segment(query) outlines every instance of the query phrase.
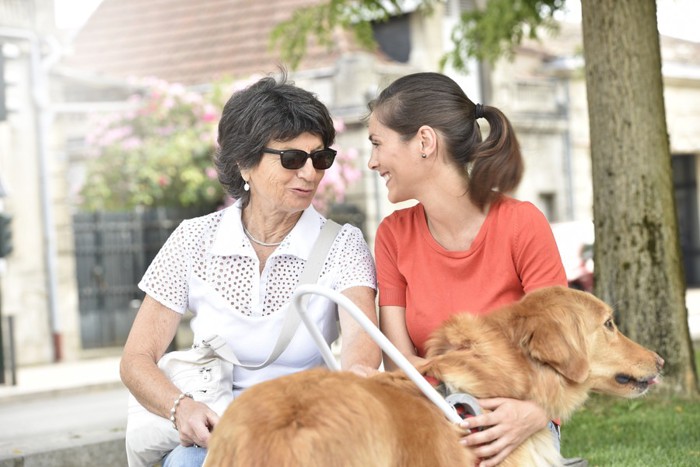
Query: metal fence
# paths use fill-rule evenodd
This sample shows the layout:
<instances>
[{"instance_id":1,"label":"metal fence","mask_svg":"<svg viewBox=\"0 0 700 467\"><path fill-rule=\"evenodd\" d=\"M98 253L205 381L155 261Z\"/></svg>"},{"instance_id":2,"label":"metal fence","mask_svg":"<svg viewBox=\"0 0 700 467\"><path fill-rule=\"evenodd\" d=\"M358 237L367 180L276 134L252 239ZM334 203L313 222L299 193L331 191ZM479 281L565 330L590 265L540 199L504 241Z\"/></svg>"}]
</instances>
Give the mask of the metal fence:
<instances>
[{"instance_id":1,"label":"metal fence","mask_svg":"<svg viewBox=\"0 0 700 467\"><path fill-rule=\"evenodd\" d=\"M199 215L193 212L161 208L150 210L138 210L131 212L106 213L102 212L77 214L73 217L82 345L85 349L124 345L143 294L136 286L149 264L170 234L184 218Z\"/></svg>"},{"instance_id":2,"label":"metal fence","mask_svg":"<svg viewBox=\"0 0 700 467\"><path fill-rule=\"evenodd\" d=\"M203 214L194 210L157 208L149 210L142 209L131 212L112 212L80 213L73 216L82 347L86 349L119 346L123 346L143 296L137 285L147 268L170 234L183 219L194 217ZM335 206L329 216L341 224L346 222L364 228L364 214L352 205Z\"/></svg>"}]
</instances>

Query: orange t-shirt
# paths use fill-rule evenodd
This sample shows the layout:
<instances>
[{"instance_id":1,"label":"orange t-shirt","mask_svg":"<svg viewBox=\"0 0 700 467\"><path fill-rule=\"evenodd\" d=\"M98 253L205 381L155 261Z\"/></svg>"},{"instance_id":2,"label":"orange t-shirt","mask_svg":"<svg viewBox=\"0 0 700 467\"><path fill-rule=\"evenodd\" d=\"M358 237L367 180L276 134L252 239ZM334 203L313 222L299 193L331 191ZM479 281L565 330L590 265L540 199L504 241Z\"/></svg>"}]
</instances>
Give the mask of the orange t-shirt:
<instances>
[{"instance_id":1,"label":"orange t-shirt","mask_svg":"<svg viewBox=\"0 0 700 467\"><path fill-rule=\"evenodd\" d=\"M489 312L500 306L519 300L525 293L542 287L567 284L565 273L553 234L546 218L533 204L506 197L492 204L485 220L470 248L465 251L448 251L438 244L429 231L422 204L397 211L385 218L378 228L375 243L375 250L380 306L398 306L406 308L406 323L409 334L420 356L424 356L424 345L431 332L453 313L466 312L481 314Z\"/></svg>"}]
</instances>

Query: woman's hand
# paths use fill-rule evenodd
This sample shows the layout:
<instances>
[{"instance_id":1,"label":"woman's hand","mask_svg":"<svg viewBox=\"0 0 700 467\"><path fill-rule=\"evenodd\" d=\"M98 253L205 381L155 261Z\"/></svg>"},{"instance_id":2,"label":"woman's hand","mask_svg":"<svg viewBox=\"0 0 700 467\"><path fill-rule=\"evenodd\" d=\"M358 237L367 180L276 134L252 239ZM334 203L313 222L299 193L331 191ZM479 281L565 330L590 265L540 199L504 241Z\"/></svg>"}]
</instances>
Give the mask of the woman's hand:
<instances>
[{"instance_id":1,"label":"woman's hand","mask_svg":"<svg viewBox=\"0 0 700 467\"><path fill-rule=\"evenodd\" d=\"M481 408L491 411L462 421L461 427L468 429L483 428L483 431L476 431L466 436L461 440L464 445L470 447L481 460L480 467L494 467L506 458L511 452L536 432L546 427L549 420L544 410L534 402L504 398L480 399Z\"/></svg>"},{"instance_id":2,"label":"woman's hand","mask_svg":"<svg viewBox=\"0 0 700 467\"><path fill-rule=\"evenodd\" d=\"M180 443L184 446L190 446L195 445L207 448L211 432L219 420L219 416L205 404L193 400L189 398L184 398L178 406L175 415L175 422L179 433Z\"/></svg>"}]
</instances>

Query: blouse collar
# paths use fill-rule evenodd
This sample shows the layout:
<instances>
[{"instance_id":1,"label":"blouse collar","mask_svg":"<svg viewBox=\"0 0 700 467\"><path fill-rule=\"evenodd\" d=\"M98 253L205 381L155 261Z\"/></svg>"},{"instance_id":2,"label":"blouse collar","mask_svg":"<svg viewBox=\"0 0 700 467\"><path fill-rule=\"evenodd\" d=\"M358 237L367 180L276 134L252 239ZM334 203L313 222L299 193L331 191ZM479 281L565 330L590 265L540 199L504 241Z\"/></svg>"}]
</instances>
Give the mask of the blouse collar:
<instances>
[{"instance_id":1,"label":"blouse collar","mask_svg":"<svg viewBox=\"0 0 700 467\"><path fill-rule=\"evenodd\" d=\"M248 256L255 256L254 250L243 230L242 221L242 204L239 199L232 206L225 208L212 245L211 254L222 256L231 256L235 255ZM292 255L306 260L310 257L311 250L325 219L311 204L307 209L304 210L300 219L271 256L286 255Z\"/></svg>"}]
</instances>

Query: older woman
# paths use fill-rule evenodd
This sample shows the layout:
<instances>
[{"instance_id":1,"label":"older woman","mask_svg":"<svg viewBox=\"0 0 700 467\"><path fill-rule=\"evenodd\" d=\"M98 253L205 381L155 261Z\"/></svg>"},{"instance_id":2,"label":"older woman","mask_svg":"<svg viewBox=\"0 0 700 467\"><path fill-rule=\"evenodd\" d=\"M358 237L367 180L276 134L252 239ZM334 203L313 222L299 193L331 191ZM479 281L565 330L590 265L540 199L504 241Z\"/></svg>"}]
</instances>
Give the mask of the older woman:
<instances>
[{"instance_id":1,"label":"older woman","mask_svg":"<svg viewBox=\"0 0 700 467\"><path fill-rule=\"evenodd\" d=\"M183 222L173 233L150 266L139 285L146 295L126 342L121 363L121 379L138 401L152 412L168 419L173 408L181 445L164 458L164 465L202 465L210 432L218 421L218 415L204 404L183 396L156 366L174 336L184 313L189 310L195 315L190 323L196 340L212 334L222 335L241 362L253 364L266 360L274 346L289 301L325 220L310 204L324 173L334 162L334 127L327 108L312 94L285 81L267 77L230 97L219 124L219 149L215 160L220 182L238 202L227 209ZM338 235L321 270L319 283L345 294L375 323L375 271L371 253L358 228L345 224ZM323 364L323 359L307 331L299 327L288 349L273 363L261 370L234 369L234 382L237 393L258 382ZM349 315L340 310L339 319L342 335L341 368L360 371L377 368L382 357L378 348ZM324 298L315 296L308 306L329 341L337 337L336 306Z\"/></svg>"}]
</instances>

